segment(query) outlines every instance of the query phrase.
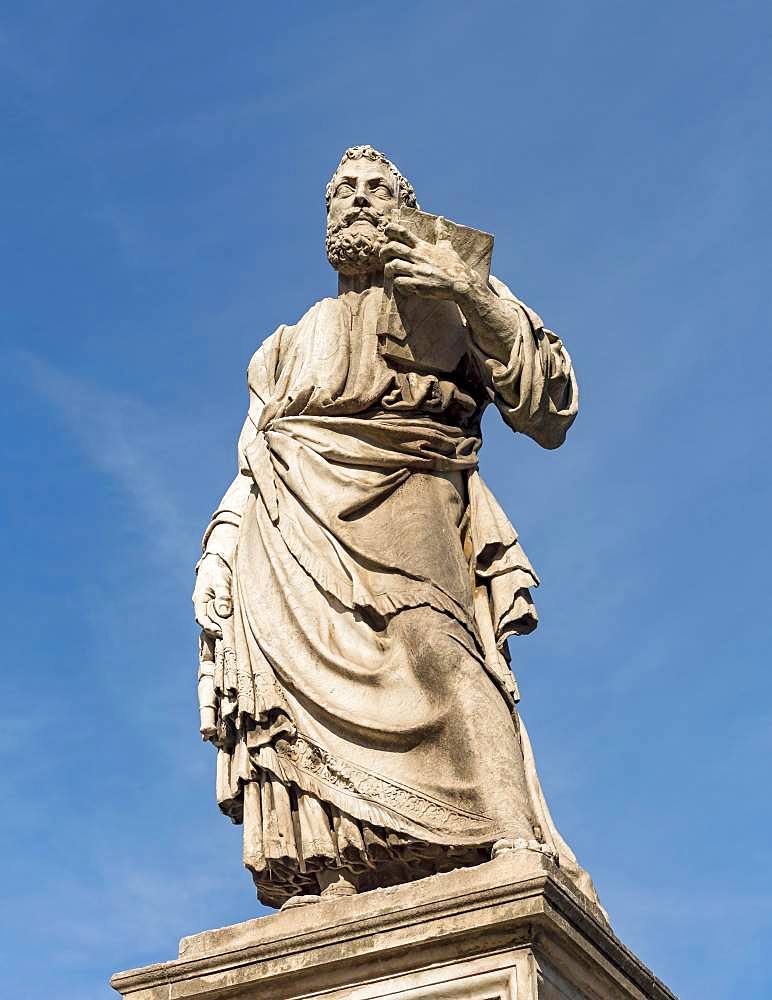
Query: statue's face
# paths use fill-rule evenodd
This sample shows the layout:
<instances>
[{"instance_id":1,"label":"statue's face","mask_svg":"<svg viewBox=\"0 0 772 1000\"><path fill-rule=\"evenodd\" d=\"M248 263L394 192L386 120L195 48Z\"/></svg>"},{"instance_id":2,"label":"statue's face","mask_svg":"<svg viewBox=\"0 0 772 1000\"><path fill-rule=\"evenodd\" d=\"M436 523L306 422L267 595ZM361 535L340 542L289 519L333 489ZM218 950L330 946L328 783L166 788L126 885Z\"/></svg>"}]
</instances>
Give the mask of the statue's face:
<instances>
[{"instance_id":1,"label":"statue's face","mask_svg":"<svg viewBox=\"0 0 772 1000\"><path fill-rule=\"evenodd\" d=\"M395 178L386 165L364 158L348 160L335 178L328 215L328 228L348 228L352 233L374 231L382 220L397 204L397 187Z\"/></svg>"},{"instance_id":2,"label":"statue's face","mask_svg":"<svg viewBox=\"0 0 772 1000\"><path fill-rule=\"evenodd\" d=\"M383 269L380 257L380 247L386 242L384 232L392 209L397 206L397 182L391 171L383 164L362 157L354 160L347 160L334 179L327 221L327 236L326 245L328 260L335 270L344 275L360 275L376 273Z\"/></svg>"}]
</instances>

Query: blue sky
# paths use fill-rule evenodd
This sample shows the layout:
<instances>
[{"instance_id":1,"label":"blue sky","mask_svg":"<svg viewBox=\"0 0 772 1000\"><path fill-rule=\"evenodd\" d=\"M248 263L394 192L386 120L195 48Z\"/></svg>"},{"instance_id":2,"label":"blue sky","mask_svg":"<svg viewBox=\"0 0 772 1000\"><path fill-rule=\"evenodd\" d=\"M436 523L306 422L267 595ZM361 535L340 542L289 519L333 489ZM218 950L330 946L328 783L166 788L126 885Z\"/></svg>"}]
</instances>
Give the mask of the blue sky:
<instances>
[{"instance_id":1,"label":"blue sky","mask_svg":"<svg viewBox=\"0 0 772 1000\"><path fill-rule=\"evenodd\" d=\"M595 879L618 934L684 999L770 996L770 752L772 744L770 591L769 326L770 7L762 2L404 3L206 3L6 2L0 5L0 107L3 125L2 362L3 567L2 802L4 980L10 993L36 1000L108 997L110 972L174 956L179 936L258 913L249 877L240 867L240 833L216 812L212 753L197 736L195 637L189 599L200 531L230 477L245 403L244 367L261 339L335 287L323 253L323 186L346 145L368 141L387 152L412 180L424 208L495 233L494 271L563 335L579 373L583 408L563 450L547 453L488 416L482 466L542 577L539 631L513 644L513 656L545 790L559 826Z\"/></svg>"}]
</instances>

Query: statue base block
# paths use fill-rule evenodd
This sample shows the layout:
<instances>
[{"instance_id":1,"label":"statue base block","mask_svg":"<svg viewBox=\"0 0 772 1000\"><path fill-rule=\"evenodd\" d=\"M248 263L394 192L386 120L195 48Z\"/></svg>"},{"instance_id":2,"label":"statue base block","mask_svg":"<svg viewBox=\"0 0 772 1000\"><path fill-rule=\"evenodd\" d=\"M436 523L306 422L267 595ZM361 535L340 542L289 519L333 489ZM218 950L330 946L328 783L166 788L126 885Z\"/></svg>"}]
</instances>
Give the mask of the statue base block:
<instances>
[{"instance_id":1,"label":"statue base block","mask_svg":"<svg viewBox=\"0 0 772 1000\"><path fill-rule=\"evenodd\" d=\"M526 851L503 855L476 868L459 870L399 886L305 906L183 938L176 960L116 974L110 984L127 1000L259 1000L322 998L326 1000L552 1000L675 1000L674 995L617 939L596 907L574 888L546 857Z\"/></svg>"}]
</instances>

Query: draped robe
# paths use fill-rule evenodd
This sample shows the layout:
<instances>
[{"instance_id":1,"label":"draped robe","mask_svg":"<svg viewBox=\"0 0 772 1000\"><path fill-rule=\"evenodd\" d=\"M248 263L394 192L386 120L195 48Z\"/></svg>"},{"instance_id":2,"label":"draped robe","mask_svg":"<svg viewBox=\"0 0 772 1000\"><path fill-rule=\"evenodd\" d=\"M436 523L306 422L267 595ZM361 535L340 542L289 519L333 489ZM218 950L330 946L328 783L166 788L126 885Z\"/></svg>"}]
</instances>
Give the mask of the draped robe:
<instances>
[{"instance_id":1,"label":"draped robe","mask_svg":"<svg viewBox=\"0 0 772 1000\"><path fill-rule=\"evenodd\" d=\"M238 444L238 474L215 512L204 536L203 553L215 553L232 568L233 615L223 621L222 641L202 636L199 681L203 734L218 747L217 794L221 809L244 828L244 858L263 901L274 906L299 893L316 891L315 871L348 867L366 889L485 860L497 838L522 838L547 844L584 891L594 896L591 883L555 829L545 805L524 727L516 712L517 688L509 666L507 638L532 631L537 620L529 589L539 582L512 526L479 475L480 421L484 408L493 401L509 426L551 449L561 444L577 410L578 396L571 360L558 338L501 283L491 277L491 286L511 311L507 364L484 356L470 335L466 354L454 372L431 374L396 369L381 355L375 327L383 290L353 291L315 304L295 326L281 326L258 350L248 366L249 410Z\"/></svg>"}]
</instances>

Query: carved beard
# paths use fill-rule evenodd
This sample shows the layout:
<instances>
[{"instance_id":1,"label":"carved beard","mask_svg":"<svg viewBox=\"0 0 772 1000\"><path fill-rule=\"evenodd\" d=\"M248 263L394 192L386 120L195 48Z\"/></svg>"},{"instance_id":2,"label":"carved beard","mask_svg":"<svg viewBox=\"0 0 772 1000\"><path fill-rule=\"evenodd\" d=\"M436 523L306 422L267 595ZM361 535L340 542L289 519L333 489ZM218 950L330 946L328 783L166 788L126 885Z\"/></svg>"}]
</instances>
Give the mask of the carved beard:
<instances>
[{"instance_id":1,"label":"carved beard","mask_svg":"<svg viewBox=\"0 0 772 1000\"><path fill-rule=\"evenodd\" d=\"M388 223L388 217L365 211L358 210L354 213L349 213L336 224L327 227L326 250L328 259L332 267L339 273L347 276L364 274L384 270L379 255L380 248L386 243L385 228ZM351 231L352 223L363 216L376 227L376 231Z\"/></svg>"}]
</instances>

